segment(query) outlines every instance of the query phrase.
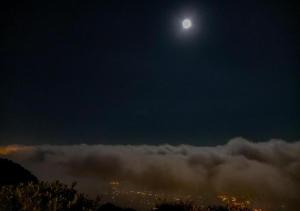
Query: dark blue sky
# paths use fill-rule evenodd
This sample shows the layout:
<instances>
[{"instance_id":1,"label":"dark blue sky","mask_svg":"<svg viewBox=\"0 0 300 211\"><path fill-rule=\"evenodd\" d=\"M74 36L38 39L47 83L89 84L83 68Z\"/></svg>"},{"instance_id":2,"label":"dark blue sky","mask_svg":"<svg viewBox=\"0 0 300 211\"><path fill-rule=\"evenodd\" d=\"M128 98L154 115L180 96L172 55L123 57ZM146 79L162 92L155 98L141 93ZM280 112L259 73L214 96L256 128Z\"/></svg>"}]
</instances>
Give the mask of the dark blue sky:
<instances>
[{"instance_id":1,"label":"dark blue sky","mask_svg":"<svg viewBox=\"0 0 300 211\"><path fill-rule=\"evenodd\" d=\"M155 144L160 143L210 145L224 143L230 138L241 136L259 141L275 138L281 138L292 141L300 138L300 115L299 98L300 94L299 31L299 5L292 1L234 1L212 0L195 1L157 0L145 1L141 0L111 1L26 1L22 3L12 1L7 5L1 7L1 69L0 144L28 144L45 143L52 144L85 143ZM182 17L192 15L194 26L187 34L179 33L180 25L176 21Z\"/></svg>"}]
</instances>

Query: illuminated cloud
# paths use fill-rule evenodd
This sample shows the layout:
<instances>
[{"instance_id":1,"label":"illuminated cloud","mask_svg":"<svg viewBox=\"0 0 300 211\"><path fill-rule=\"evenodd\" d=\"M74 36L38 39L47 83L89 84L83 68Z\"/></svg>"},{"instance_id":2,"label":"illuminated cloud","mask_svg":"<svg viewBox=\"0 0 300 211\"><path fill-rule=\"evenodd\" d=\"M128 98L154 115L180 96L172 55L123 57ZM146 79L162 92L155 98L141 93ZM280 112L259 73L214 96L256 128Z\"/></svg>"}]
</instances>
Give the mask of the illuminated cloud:
<instances>
[{"instance_id":1,"label":"illuminated cloud","mask_svg":"<svg viewBox=\"0 0 300 211\"><path fill-rule=\"evenodd\" d=\"M75 180L79 182L80 188L90 194L100 193L109 181L115 180L125 184L130 188L143 189L159 192L177 192L195 195L212 195L222 193L226 193L234 195L241 195L251 198L258 204L265 207L271 204L278 206L283 205L292 207L297 205L300 200L300 142L290 143L279 140L273 140L262 143L253 143L241 138L237 138L229 141L228 145L212 147L201 147L186 145L173 146L169 145L152 146L148 145L133 146L129 145L84 145L62 146L33 146L28 150L17 150L6 156L22 164L43 180L59 179L66 182Z\"/></svg>"}]
</instances>

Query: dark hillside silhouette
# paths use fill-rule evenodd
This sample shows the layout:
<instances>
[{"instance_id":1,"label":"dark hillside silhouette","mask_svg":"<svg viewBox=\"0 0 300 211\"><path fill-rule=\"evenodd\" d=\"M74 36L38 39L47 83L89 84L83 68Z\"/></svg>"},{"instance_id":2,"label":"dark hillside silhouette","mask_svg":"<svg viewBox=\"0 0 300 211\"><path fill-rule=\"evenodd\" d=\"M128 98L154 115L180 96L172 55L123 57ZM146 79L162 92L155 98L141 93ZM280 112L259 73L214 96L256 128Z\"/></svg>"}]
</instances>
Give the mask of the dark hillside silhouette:
<instances>
[{"instance_id":1,"label":"dark hillside silhouette","mask_svg":"<svg viewBox=\"0 0 300 211\"><path fill-rule=\"evenodd\" d=\"M11 161L7 159L0 158L0 182L0 186L5 185L16 185L21 183L36 182L38 181L37 177L32 174L27 170L20 165Z\"/></svg>"}]
</instances>

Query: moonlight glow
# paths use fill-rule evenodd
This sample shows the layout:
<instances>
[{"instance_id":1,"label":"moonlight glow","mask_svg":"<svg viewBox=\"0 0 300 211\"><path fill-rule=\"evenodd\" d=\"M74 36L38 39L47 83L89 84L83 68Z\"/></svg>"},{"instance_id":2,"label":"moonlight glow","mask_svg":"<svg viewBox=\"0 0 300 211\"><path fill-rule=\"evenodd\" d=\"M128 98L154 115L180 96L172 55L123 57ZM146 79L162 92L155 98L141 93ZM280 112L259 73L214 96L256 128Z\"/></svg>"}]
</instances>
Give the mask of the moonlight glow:
<instances>
[{"instance_id":1,"label":"moonlight glow","mask_svg":"<svg viewBox=\"0 0 300 211\"><path fill-rule=\"evenodd\" d=\"M192 21L189 19L187 18L182 21L182 25L183 29L190 29L192 26Z\"/></svg>"}]
</instances>

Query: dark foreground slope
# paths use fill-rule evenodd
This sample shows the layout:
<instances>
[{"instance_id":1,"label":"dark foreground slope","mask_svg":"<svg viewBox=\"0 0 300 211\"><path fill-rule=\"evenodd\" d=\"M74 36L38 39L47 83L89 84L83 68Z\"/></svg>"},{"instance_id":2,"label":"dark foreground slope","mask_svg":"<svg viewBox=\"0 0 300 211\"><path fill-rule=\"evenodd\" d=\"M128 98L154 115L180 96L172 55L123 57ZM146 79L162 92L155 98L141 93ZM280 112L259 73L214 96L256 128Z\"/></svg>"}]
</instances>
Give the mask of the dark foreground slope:
<instances>
[{"instance_id":1,"label":"dark foreground slope","mask_svg":"<svg viewBox=\"0 0 300 211\"><path fill-rule=\"evenodd\" d=\"M36 182L38 181L37 177L36 177L27 170L20 165L11 161L7 159L0 158L0 186L5 185L16 185L21 183Z\"/></svg>"}]
</instances>

